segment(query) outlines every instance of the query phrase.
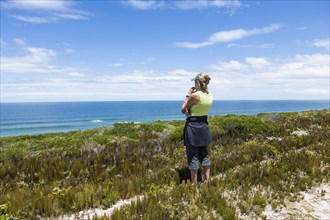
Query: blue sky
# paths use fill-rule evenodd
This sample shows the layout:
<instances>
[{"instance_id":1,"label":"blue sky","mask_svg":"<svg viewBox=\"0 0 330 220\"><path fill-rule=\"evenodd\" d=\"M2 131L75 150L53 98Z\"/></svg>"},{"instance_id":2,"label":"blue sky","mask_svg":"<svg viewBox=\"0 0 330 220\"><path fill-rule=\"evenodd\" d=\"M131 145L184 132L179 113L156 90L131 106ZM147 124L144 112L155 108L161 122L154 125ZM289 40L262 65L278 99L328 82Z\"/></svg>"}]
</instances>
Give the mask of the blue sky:
<instances>
[{"instance_id":1,"label":"blue sky","mask_svg":"<svg viewBox=\"0 0 330 220\"><path fill-rule=\"evenodd\" d=\"M1 102L84 101L155 100L182 100L192 83L190 79L200 72L207 72L211 77L209 88L216 100L325 99L329 99L329 68L330 64L329 51L329 1L219 1L215 0L175 1L105 1L12 0L1 2Z\"/></svg>"}]
</instances>

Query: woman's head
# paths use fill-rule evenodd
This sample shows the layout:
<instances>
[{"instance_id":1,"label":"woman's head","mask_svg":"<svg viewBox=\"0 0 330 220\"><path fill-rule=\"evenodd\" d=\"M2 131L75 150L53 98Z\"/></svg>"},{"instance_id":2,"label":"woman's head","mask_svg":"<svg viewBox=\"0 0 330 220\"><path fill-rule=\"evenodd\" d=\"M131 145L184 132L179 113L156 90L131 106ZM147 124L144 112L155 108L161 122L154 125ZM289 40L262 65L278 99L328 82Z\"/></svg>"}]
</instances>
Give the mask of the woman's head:
<instances>
[{"instance_id":1,"label":"woman's head","mask_svg":"<svg viewBox=\"0 0 330 220\"><path fill-rule=\"evenodd\" d=\"M199 75L198 73L194 79L193 79L195 82L196 88L198 89L197 87L199 86L201 91L207 91L207 86L209 83L211 78L210 78L208 74L204 73L199 73Z\"/></svg>"}]
</instances>

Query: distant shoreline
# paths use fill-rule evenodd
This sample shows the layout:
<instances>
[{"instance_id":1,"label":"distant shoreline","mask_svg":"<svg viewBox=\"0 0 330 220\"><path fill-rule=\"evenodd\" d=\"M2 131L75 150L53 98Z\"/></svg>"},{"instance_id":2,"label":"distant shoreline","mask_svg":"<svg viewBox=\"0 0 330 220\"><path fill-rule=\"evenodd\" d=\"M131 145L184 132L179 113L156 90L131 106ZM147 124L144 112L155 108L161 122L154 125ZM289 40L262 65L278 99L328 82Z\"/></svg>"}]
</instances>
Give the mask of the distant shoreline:
<instances>
[{"instance_id":1,"label":"distant shoreline","mask_svg":"<svg viewBox=\"0 0 330 220\"><path fill-rule=\"evenodd\" d=\"M59 102L37 103L1 103L0 133L0 137L17 136L17 135L53 133L74 131L79 130L85 130L103 127L111 127L114 123L123 122L137 122L142 123L159 121L180 120L184 120L185 116L181 114L180 109L182 101L121 101L99 102ZM212 107L209 115L227 115L231 114L238 115L253 115L267 113L298 112L313 110L329 109L329 100L239 100L215 100Z\"/></svg>"},{"instance_id":2,"label":"distant shoreline","mask_svg":"<svg viewBox=\"0 0 330 220\"><path fill-rule=\"evenodd\" d=\"M72 132L85 131L96 129L108 128L112 128L114 126L112 125L105 125L103 126L94 128L80 129L71 130L54 132L37 133L31 134L22 134L14 135L2 136L0 133L0 139L5 138L15 137L26 136L48 135L54 135ZM179 121L183 121L186 119L184 118L182 119L177 119L159 120L146 122L122 121L118 121L113 123L131 124L135 124L152 123L159 121L162 122ZM314 111L318 111L329 110L329 108L327 109L307 110L301 111L297 111L277 112L273 112L261 113L253 114L251 115L266 114L274 114L289 113ZM212 115L208 117L219 116L227 116L225 115ZM230 115L245 115L243 114L227 114Z\"/></svg>"}]
</instances>

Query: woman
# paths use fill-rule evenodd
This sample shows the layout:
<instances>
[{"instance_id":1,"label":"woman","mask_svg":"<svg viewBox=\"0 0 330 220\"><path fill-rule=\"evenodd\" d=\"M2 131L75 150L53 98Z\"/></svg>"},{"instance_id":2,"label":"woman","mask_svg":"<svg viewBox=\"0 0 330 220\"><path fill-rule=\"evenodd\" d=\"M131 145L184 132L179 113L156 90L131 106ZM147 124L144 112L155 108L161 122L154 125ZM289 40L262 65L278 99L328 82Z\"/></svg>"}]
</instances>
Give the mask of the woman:
<instances>
[{"instance_id":1,"label":"woman","mask_svg":"<svg viewBox=\"0 0 330 220\"><path fill-rule=\"evenodd\" d=\"M207 116L213 102L213 98L212 94L208 92L207 85L209 84L210 78L206 73L200 73L191 81L195 81L195 87L190 88L181 109L182 113L187 115L186 123L184 131L184 143L186 148L188 163L191 175L191 182L196 185L197 181L197 174L199 167L199 163L201 163L203 170L203 181L207 182L209 180L210 172L210 161L207 148L211 141L211 135L210 130L208 124Z\"/></svg>"}]
</instances>

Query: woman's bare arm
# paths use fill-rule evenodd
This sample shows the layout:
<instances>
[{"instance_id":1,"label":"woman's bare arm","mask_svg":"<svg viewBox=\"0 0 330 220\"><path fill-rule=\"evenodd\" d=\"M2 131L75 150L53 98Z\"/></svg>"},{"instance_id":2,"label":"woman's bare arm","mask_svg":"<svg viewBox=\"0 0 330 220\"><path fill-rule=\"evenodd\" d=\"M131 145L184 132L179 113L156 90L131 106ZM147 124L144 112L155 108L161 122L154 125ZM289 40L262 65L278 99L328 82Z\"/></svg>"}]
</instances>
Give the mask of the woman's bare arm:
<instances>
[{"instance_id":1,"label":"woman's bare arm","mask_svg":"<svg viewBox=\"0 0 330 220\"><path fill-rule=\"evenodd\" d=\"M200 99L198 94L194 93L193 93L189 96L188 100L184 101L184 102L182 106L181 112L184 113L186 113L186 111L191 109L192 106L198 104L199 100Z\"/></svg>"}]
</instances>

